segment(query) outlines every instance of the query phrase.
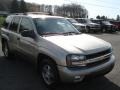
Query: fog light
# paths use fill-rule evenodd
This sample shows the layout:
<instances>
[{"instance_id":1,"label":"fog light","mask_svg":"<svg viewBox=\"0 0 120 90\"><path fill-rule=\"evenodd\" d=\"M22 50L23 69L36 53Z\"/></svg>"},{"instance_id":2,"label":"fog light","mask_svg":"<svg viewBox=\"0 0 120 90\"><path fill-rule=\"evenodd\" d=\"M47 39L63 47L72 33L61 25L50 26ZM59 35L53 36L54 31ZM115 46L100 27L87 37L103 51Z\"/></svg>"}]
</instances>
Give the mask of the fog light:
<instances>
[{"instance_id":1,"label":"fog light","mask_svg":"<svg viewBox=\"0 0 120 90\"><path fill-rule=\"evenodd\" d=\"M75 76L75 79L80 79L82 77L78 76Z\"/></svg>"},{"instance_id":2,"label":"fog light","mask_svg":"<svg viewBox=\"0 0 120 90\"><path fill-rule=\"evenodd\" d=\"M79 82L83 80L84 78L84 76L75 76L74 78L76 79L73 81L78 82Z\"/></svg>"}]
</instances>

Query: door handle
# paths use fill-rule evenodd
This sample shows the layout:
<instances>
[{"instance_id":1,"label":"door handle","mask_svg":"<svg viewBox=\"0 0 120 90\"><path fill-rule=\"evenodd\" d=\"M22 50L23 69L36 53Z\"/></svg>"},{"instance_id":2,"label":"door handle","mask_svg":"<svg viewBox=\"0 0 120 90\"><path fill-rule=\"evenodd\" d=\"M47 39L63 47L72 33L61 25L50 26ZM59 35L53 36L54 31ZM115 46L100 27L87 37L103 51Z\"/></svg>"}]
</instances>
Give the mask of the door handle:
<instances>
[{"instance_id":1,"label":"door handle","mask_svg":"<svg viewBox=\"0 0 120 90\"><path fill-rule=\"evenodd\" d=\"M8 36L9 36L9 33L5 34Z\"/></svg>"},{"instance_id":2,"label":"door handle","mask_svg":"<svg viewBox=\"0 0 120 90\"><path fill-rule=\"evenodd\" d=\"M17 38L17 40L20 40L20 38Z\"/></svg>"}]
</instances>

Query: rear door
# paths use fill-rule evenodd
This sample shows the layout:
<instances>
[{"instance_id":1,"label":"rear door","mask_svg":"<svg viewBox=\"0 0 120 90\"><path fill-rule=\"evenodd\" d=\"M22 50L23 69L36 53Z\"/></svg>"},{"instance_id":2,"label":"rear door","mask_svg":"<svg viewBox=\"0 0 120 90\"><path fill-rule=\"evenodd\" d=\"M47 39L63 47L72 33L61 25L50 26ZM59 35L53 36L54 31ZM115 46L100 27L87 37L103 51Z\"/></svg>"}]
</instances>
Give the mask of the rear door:
<instances>
[{"instance_id":1,"label":"rear door","mask_svg":"<svg viewBox=\"0 0 120 90\"><path fill-rule=\"evenodd\" d=\"M12 48L12 49L17 50L18 46L18 26L21 18L16 16L14 17L13 17L12 21L8 27L8 33L7 34L9 38L9 43Z\"/></svg>"},{"instance_id":2,"label":"rear door","mask_svg":"<svg viewBox=\"0 0 120 90\"><path fill-rule=\"evenodd\" d=\"M18 37L17 38L18 34L18 26L21 18L16 16L12 16L7 18L5 23L4 24L4 28L3 29L5 30L3 30L7 36L9 40L8 39L8 43L11 49L16 50L17 50L17 45L18 45L17 41Z\"/></svg>"}]
</instances>

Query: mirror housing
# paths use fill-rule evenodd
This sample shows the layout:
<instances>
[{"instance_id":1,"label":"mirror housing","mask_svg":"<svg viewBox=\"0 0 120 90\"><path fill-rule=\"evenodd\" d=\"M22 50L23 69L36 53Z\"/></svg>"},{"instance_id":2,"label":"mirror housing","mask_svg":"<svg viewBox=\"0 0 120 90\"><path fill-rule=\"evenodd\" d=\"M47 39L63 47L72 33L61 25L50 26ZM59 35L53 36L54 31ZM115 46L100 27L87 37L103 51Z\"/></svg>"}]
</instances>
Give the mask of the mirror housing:
<instances>
[{"instance_id":1,"label":"mirror housing","mask_svg":"<svg viewBox=\"0 0 120 90\"><path fill-rule=\"evenodd\" d=\"M35 35L34 30L26 30L22 31L21 35L24 37L28 37L35 38Z\"/></svg>"}]
</instances>

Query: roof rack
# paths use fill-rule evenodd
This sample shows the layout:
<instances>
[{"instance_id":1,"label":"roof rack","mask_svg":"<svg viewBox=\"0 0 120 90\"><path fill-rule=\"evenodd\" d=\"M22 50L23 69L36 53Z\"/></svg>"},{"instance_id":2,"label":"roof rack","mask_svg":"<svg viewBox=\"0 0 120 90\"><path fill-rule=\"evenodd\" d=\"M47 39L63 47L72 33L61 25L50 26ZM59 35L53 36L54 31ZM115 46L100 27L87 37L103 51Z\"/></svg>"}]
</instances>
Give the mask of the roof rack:
<instances>
[{"instance_id":1,"label":"roof rack","mask_svg":"<svg viewBox=\"0 0 120 90\"><path fill-rule=\"evenodd\" d=\"M27 12L27 14L37 14L40 15L38 14L43 15L49 15L51 13L39 12Z\"/></svg>"},{"instance_id":2,"label":"roof rack","mask_svg":"<svg viewBox=\"0 0 120 90\"><path fill-rule=\"evenodd\" d=\"M25 13L12 13L12 15L26 15L31 14L44 15L51 15L51 13L39 12L27 12Z\"/></svg>"},{"instance_id":3,"label":"roof rack","mask_svg":"<svg viewBox=\"0 0 120 90\"><path fill-rule=\"evenodd\" d=\"M27 15L27 13L11 13L11 15Z\"/></svg>"}]
</instances>

